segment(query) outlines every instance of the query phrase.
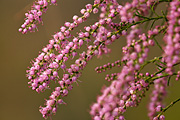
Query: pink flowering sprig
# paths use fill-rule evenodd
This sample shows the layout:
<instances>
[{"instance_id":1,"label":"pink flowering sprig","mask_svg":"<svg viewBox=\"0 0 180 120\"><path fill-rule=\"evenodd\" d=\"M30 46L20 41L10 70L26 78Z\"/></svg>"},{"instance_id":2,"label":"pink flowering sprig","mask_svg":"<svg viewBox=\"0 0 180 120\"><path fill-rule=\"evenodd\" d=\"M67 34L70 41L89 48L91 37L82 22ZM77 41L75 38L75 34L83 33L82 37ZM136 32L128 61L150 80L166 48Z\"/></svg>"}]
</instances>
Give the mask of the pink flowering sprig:
<instances>
[{"instance_id":1,"label":"pink flowering sprig","mask_svg":"<svg viewBox=\"0 0 180 120\"><path fill-rule=\"evenodd\" d=\"M180 26L179 28L180 22L180 10L179 12L180 5L180 1L178 0L173 0L170 4L168 15L167 14L168 23L166 35L164 36L164 40L166 44L166 46L164 48L164 52L163 57L164 57L168 67L167 66L166 72L171 73L169 74L173 74L174 68L173 69L173 64L175 64L179 62L180 60L180 34L179 36L180 30Z\"/></svg>"},{"instance_id":2,"label":"pink flowering sprig","mask_svg":"<svg viewBox=\"0 0 180 120\"><path fill-rule=\"evenodd\" d=\"M124 110L120 113L118 114L123 114L124 111L125 113L125 108L126 110L128 106L129 108L129 103L131 103L131 107L133 106L137 106L140 102L143 97L144 97L145 93L145 92L149 90L151 84L154 84L158 90L159 89L161 90L157 91L162 93L158 93L161 95L159 95L158 96L156 92L154 89L153 96L156 98L150 98L157 102L157 107L153 108L151 107L153 106L152 103L150 104L151 110L158 112L160 112L162 109L161 104L160 106L161 103L154 99L158 99L162 101L164 96L166 95L166 91L164 91L165 88L161 86L159 87L157 83L157 81L159 82L161 81L166 88L167 84L167 77L170 75L168 74L160 74L162 75L158 74L163 72L162 71L166 70L165 69L161 70L160 70L151 75L146 73L146 75L140 74L138 75L138 79L144 79L144 83L142 84L145 86L142 90L139 85L139 84L137 84L138 83L139 83L139 81L136 83L137 85L134 86L134 88L129 88L130 94L131 92L131 97L129 96L126 102L124 103L126 103L123 107ZM158 115L158 118L160 118L160 120L164 120L164 116L162 116L160 115L162 114ZM132 102L138 95L139 99L138 100L137 98L135 103ZM158 120L156 116L155 118L154 116L153 120ZM166 79L165 81L163 81L161 80ZM176 75L176 73L173 74ZM151 81L148 80L152 79L151 80ZM163 97L161 97L159 96L162 95L161 96ZM152 117L151 118L152 120Z\"/></svg>"},{"instance_id":3,"label":"pink flowering sprig","mask_svg":"<svg viewBox=\"0 0 180 120\"><path fill-rule=\"evenodd\" d=\"M118 60L113 63L108 63L102 66L94 68L96 69L94 70L98 73L105 72L107 70L111 70L112 68L116 66L119 67L121 66L121 64L120 60Z\"/></svg>"},{"instance_id":4,"label":"pink flowering sprig","mask_svg":"<svg viewBox=\"0 0 180 120\"><path fill-rule=\"evenodd\" d=\"M40 110L39 110L41 114L42 114L45 119L46 119L50 116L52 116L52 114L55 114L57 110L57 106L60 104L67 104L60 98L59 98L61 93L63 92L61 90L60 92L60 87L56 87L55 89L56 90L52 92L49 100L46 100L46 105L45 103L46 107L41 107L40 105Z\"/></svg>"},{"instance_id":5,"label":"pink flowering sprig","mask_svg":"<svg viewBox=\"0 0 180 120\"><path fill-rule=\"evenodd\" d=\"M26 19L25 17L25 22L23 23L19 29L19 32L22 32L24 34L28 32L29 31L35 31L36 28L37 30L37 24L42 23L42 14L46 12L48 8L48 4L50 3L55 5L56 4L56 0L39 0L36 2L34 2L33 6L32 6L30 11L27 13L25 13Z\"/></svg>"},{"instance_id":6,"label":"pink flowering sprig","mask_svg":"<svg viewBox=\"0 0 180 120\"><path fill-rule=\"evenodd\" d=\"M144 97L145 93L145 92L149 90L148 88L149 88L151 84L155 85L156 86L155 88L157 89L153 89L153 94L151 95L155 96L151 98L152 102L155 102L159 105L155 105L158 107L151 108L156 104L154 103L149 104L150 110L152 110L151 113L149 114L151 119L155 120L159 120L157 119L160 118L160 120L164 120L165 117L161 114L163 113L158 114L158 116L153 118L152 117L154 113L155 112L159 112L163 110L161 102L165 96L166 94L166 90L163 89L166 89L167 85L167 78L172 75L168 74L164 73L166 68L162 68L164 69L161 69L153 74L146 73L145 77L143 74L139 73L140 74L136 77L139 79L144 79L145 82L148 87L146 86L143 91L141 97ZM149 61L154 64L155 60L159 61L159 58L155 58ZM179 73L174 73L173 75L177 75ZM160 83L161 84L160 86L156 83ZM160 100L159 103L156 99ZM158 92L160 92L159 95L158 94L157 96ZM131 98L127 99L130 100L130 99ZM153 112L152 114L152 111L155 111ZM124 107L126 108L125 105ZM163 86L165 87L162 87Z\"/></svg>"},{"instance_id":7,"label":"pink flowering sprig","mask_svg":"<svg viewBox=\"0 0 180 120\"><path fill-rule=\"evenodd\" d=\"M163 102L164 98L167 94L166 90L167 86L167 77L162 77L164 78L161 78L154 80L154 88L151 94L150 101L148 108L149 108L149 112L148 115L151 120L157 119L156 118L157 112L159 112L159 107L162 107L163 106ZM157 75L160 76L163 74L161 73L159 74Z\"/></svg>"},{"instance_id":8,"label":"pink flowering sprig","mask_svg":"<svg viewBox=\"0 0 180 120\"><path fill-rule=\"evenodd\" d=\"M165 73L165 71L166 67L165 67L161 69L155 73L151 75L149 76L151 77L146 78L146 80L145 81L149 83L154 85L154 88L152 92L150 100L151 102L149 104L149 111L148 116L149 116L151 120L164 120L165 118L165 116L161 114L166 111L166 110L162 112L164 106L162 102L163 102L165 95L166 97L167 92L166 92L167 90L166 89L168 85L168 77L170 77L174 75L176 75L179 73L173 73L173 75L172 75Z\"/></svg>"}]
</instances>

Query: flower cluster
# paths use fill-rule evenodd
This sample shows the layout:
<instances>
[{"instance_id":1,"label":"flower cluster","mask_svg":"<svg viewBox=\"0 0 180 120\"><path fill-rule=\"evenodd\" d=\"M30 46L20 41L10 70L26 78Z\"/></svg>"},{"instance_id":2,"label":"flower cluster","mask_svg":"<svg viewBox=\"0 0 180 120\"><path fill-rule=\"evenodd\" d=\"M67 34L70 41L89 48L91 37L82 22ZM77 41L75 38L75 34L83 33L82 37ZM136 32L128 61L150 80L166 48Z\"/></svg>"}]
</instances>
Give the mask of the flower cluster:
<instances>
[{"instance_id":1,"label":"flower cluster","mask_svg":"<svg viewBox=\"0 0 180 120\"><path fill-rule=\"evenodd\" d=\"M49 3L54 4L56 4L56 0L38 0L38 1L34 3L31 10L27 13L25 13L26 19L25 17L25 21L21 26L21 28L19 28L19 32L22 32L24 34L28 32L29 31L33 31L37 28L37 24L40 23L42 23L42 17L41 17L43 13L45 13L47 11L48 7L47 7Z\"/></svg>"},{"instance_id":2,"label":"flower cluster","mask_svg":"<svg viewBox=\"0 0 180 120\"><path fill-rule=\"evenodd\" d=\"M157 116L158 114L157 113L161 111L162 107L164 106L162 102L163 102L164 98L165 97L167 93L166 91L167 83L167 79L163 78L158 78L160 79L156 79L154 82L155 86L154 84L154 88L151 95L151 100L150 100L151 102L149 104L149 112L148 116L151 118L149 119L158 120L158 116ZM160 116L160 120L164 120L164 116ZM160 76L163 74L159 74L156 76Z\"/></svg>"},{"instance_id":3,"label":"flower cluster","mask_svg":"<svg viewBox=\"0 0 180 120\"><path fill-rule=\"evenodd\" d=\"M73 88L74 83L78 84L82 72L90 60L95 56L99 57L105 54L110 54L111 50L108 46L123 36L126 38L126 45L122 49L122 58L112 63L108 62L106 65L94 68L97 73L105 72L117 66L119 70L117 73L106 74L105 80L110 82L110 86L103 87L102 94L97 97L97 103L92 104L90 112L93 120L125 120L124 114L129 107L134 107L138 106L148 90L152 87L152 94L151 94L148 108L149 110L148 116L150 120L165 120L164 112L172 106L172 105L165 107L163 101L167 93L166 89L168 86L172 76L176 75L176 80L179 80L180 76L180 71L174 68L180 64L180 43L179 39L180 21L180 0L133 0L130 2L120 4L115 0L94 0L94 4L89 4L85 5L85 8L80 10L81 16L73 15L73 22L65 22L63 26L60 27L60 31L56 32L53 37L32 62L32 66L27 71L28 83L32 89L39 93L39 92L43 92L47 89L52 89L50 86L50 82L55 81L57 85L49 97L45 102L45 106L41 106L39 112L46 118L56 113L59 104L67 104L62 100ZM25 23L20 27L19 32L26 33L29 31L34 31L37 23L42 23L42 13L46 11L48 3L56 4L56 0L39 0L32 5L32 10L26 13ZM98 20L94 23L92 25L86 26L76 34L73 34L73 30L78 28L79 25L84 22L90 17L91 13L99 14ZM156 12L156 9L161 2L167 2L169 12L161 12L164 14L160 15ZM162 52L162 56L157 56L152 59L148 57L151 53L151 49L157 46ZM158 70L152 73L144 69L148 64L152 64ZM160 34L164 35L163 39L165 44L161 45L157 39L155 38ZM87 49L78 54L77 50L86 45ZM148 31L143 29L144 24L151 23ZM161 26L153 24L158 20L163 21ZM69 66L65 62L69 60L74 60L74 63ZM62 78L61 78L58 72L62 69L64 72ZM174 105L179 99L172 103Z\"/></svg>"},{"instance_id":4,"label":"flower cluster","mask_svg":"<svg viewBox=\"0 0 180 120\"><path fill-rule=\"evenodd\" d=\"M180 1L178 0L173 0L170 4L169 10L170 10L169 14L167 16L168 22L168 26L166 34L164 37L164 42L165 40L166 45L164 49L164 56L166 60L167 64L166 72L170 73L168 74L173 74L173 65L179 62L180 60L179 53L180 55L180 29L179 24L180 26L180 19L179 21L180 15L180 11L179 9L180 5Z\"/></svg>"}]
</instances>

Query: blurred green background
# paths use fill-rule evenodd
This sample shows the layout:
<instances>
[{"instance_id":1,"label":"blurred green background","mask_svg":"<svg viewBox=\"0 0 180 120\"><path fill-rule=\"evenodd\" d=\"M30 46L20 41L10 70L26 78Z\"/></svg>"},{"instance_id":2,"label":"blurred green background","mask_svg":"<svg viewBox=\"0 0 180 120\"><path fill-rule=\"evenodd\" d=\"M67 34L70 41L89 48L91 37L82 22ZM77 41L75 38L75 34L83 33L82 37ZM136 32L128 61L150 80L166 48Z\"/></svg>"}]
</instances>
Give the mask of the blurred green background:
<instances>
[{"instance_id":1,"label":"blurred green background","mask_svg":"<svg viewBox=\"0 0 180 120\"><path fill-rule=\"evenodd\" d=\"M44 104L44 99L49 97L51 90L39 94L29 88L27 83L28 81L25 75L27 67L30 66L30 61L36 57L43 47L47 44L49 39L51 39L54 32L59 31L60 26L62 26L66 20L72 22L72 18L74 14L80 15L80 10L88 3L93 3L93 0L58 0L58 6L50 6L46 14L43 15L44 26L39 25L39 31L34 33L30 33L23 35L17 31L18 29L23 22L24 18L24 13L29 9L32 4L34 0L0 0L0 56L0 78L1 82L0 91L0 120L44 120L39 112L39 106ZM101 87L105 84L107 84L104 79L106 73L98 74L94 71L95 67L102 65L110 61L112 62L121 58L121 47L126 44L125 43L124 37L111 45L112 50L112 54L104 56L99 59L95 58L89 62L89 63L80 78L81 82L78 87L75 83L73 89L65 99L68 105L63 105L59 106L56 116L51 117L55 120L90 120L91 118L88 112L92 103L96 101L96 97L100 92ZM129 120L148 120L147 115L147 109L148 93L146 98L142 100L142 102L139 107L135 108L129 108L125 116ZM171 85L169 88L169 94L166 100L167 105L168 104L180 96L179 92L180 88L178 82L172 80ZM180 103L178 103L165 113L167 120L180 120ZM92 16L87 23L91 23L96 21L96 16ZM152 49L152 53L157 54L162 54L156 49ZM121 68L115 68L110 72L118 72ZM151 67L150 70L154 70ZM63 74L62 70L60 74ZM78 27L82 28L83 26Z\"/></svg>"}]
</instances>

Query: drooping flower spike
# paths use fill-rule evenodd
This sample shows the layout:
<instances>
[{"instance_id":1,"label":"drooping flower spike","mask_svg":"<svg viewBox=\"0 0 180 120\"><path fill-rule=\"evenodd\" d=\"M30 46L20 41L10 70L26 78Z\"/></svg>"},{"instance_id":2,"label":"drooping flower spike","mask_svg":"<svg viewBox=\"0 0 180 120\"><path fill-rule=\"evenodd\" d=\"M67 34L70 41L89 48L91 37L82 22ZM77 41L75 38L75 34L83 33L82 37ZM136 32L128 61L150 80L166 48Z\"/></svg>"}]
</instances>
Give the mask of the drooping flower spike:
<instances>
[{"instance_id":1,"label":"drooping flower spike","mask_svg":"<svg viewBox=\"0 0 180 120\"><path fill-rule=\"evenodd\" d=\"M39 0L35 2L34 2L33 6L32 6L30 11L26 13L25 14L26 18L24 19L25 21L21 26L21 28L19 28L19 32L22 32L24 34L28 32L28 31L32 32L36 30L34 29L37 29L37 24L42 23L43 23L42 18L43 13L45 13L46 12L48 8L48 4L54 4L54 5L56 4L56 0Z\"/></svg>"}]
</instances>

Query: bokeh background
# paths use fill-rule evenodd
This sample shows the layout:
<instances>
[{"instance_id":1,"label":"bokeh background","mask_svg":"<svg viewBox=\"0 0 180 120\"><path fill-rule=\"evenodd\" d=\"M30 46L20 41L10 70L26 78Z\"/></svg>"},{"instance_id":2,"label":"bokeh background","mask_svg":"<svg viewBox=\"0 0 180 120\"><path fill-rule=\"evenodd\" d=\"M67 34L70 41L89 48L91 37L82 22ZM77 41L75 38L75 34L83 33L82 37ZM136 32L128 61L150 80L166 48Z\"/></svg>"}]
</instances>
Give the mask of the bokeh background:
<instances>
[{"instance_id":1,"label":"bokeh background","mask_svg":"<svg viewBox=\"0 0 180 120\"><path fill-rule=\"evenodd\" d=\"M44 120L39 112L39 106L44 104L45 98L47 99L51 92L51 89L39 94L33 91L29 88L27 83L28 81L25 75L27 67L30 66L30 61L38 55L39 51L47 44L49 39L51 39L53 34L63 25L65 21L72 21L72 16L76 14L80 16L80 10L88 3L93 3L93 0L58 0L58 6L49 6L47 13L43 15L44 26L39 25L39 31L34 33L30 33L23 35L17 31L18 29L23 22L24 18L24 13L29 9L32 4L34 0L0 0L0 82L0 120ZM101 87L105 84L109 84L104 80L106 73L98 74L94 71L95 67L102 65L110 61L112 62L121 58L121 48L125 43L125 39L121 38L111 45L112 50L112 54L106 55L99 59L95 58L89 62L89 63L80 78L81 82L78 87L75 83L73 89L65 99L68 105L63 105L59 106L56 116L51 117L55 120L90 120L91 118L88 112L92 103L96 101L96 97L100 92ZM148 120L147 115L147 111L148 93L147 96L137 108L129 108L125 114L126 120ZM180 92L179 82L172 79L170 87L168 88L169 94L166 99L166 103L168 104L180 96L179 92ZM167 120L180 120L180 103L177 103L174 107L170 108L165 114ZM92 16L87 23L87 24L95 22L97 16ZM152 49L152 55L162 54L157 49ZM121 68L115 68L110 72L118 72ZM154 70L149 65L149 70ZM126 2L126 0L121 0L121 2ZM63 74L62 70L60 74ZM83 25L79 27L80 29Z\"/></svg>"}]
</instances>

